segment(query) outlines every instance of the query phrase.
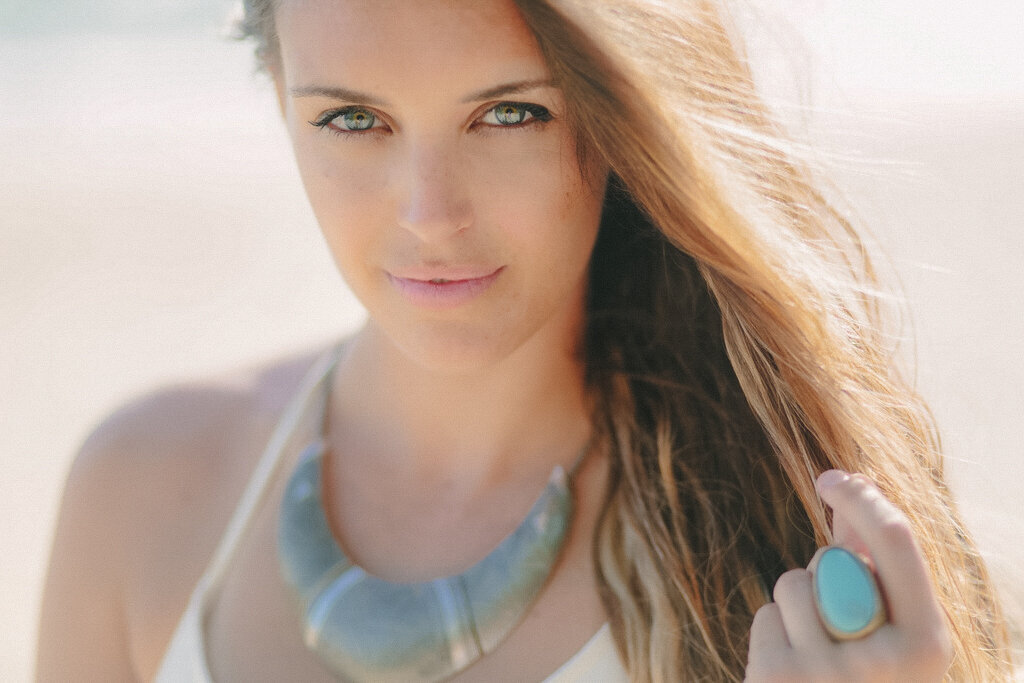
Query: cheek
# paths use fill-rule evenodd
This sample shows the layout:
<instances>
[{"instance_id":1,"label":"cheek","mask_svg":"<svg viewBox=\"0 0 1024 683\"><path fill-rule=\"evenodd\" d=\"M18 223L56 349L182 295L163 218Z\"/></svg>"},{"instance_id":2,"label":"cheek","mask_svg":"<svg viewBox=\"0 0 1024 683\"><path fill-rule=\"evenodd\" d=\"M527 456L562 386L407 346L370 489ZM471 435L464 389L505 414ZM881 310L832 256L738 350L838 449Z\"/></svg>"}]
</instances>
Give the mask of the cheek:
<instances>
[{"instance_id":1,"label":"cheek","mask_svg":"<svg viewBox=\"0 0 1024 683\"><path fill-rule=\"evenodd\" d=\"M322 213L334 215L363 210L374 204L370 199L381 191L381 178L371 165L362 162L358 159L301 149L296 149L297 165L311 203L318 216Z\"/></svg>"},{"instance_id":2,"label":"cheek","mask_svg":"<svg viewBox=\"0 0 1024 683\"><path fill-rule=\"evenodd\" d=\"M371 301L377 275L372 266L381 260L381 244L373 236L379 234L382 220L380 202L372 199L376 194L372 180L350 165L299 158L298 162L308 198L331 257L339 274L350 290L367 307Z\"/></svg>"},{"instance_id":3,"label":"cheek","mask_svg":"<svg viewBox=\"0 0 1024 683\"><path fill-rule=\"evenodd\" d=\"M480 196L489 208L493 223L501 226L504 234L531 244L546 243L549 248L558 249L558 241L565 241L567 248L579 249L579 241L596 232L596 224L599 218L603 181L585 179L580 172L573 146L565 138L555 143L533 149L509 150L499 167L495 159L487 166L478 166L481 170L501 167L502 173L486 173L487 182L481 184Z\"/></svg>"},{"instance_id":4,"label":"cheek","mask_svg":"<svg viewBox=\"0 0 1024 683\"><path fill-rule=\"evenodd\" d=\"M532 200L532 217L526 224L531 232L528 237L537 252L537 258L542 262L556 261L555 267L568 269L567 276L576 277L585 268L597 233L603 196L602 183L590 183L581 176L574 159L569 161L563 159L561 163L554 166L548 175L540 179L530 194Z\"/></svg>"},{"instance_id":5,"label":"cheek","mask_svg":"<svg viewBox=\"0 0 1024 683\"><path fill-rule=\"evenodd\" d=\"M590 257L598 231L602 193L594 186L585 184L573 165L569 171L542 176L536 184L530 184L530 193L522 195L518 210L510 210L503 223L503 233L516 243L524 286L518 290L517 307L525 316L542 319L568 304L582 303Z\"/></svg>"},{"instance_id":6,"label":"cheek","mask_svg":"<svg viewBox=\"0 0 1024 683\"><path fill-rule=\"evenodd\" d=\"M365 256L369 236L378 230L384 216L380 198L384 179L374 167L358 160L337 155L325 155L320 150L316 153L296 146L296 160L309 201L322 231L339 265L343 267L351 260Z\"/></svg>"}]
</instances>

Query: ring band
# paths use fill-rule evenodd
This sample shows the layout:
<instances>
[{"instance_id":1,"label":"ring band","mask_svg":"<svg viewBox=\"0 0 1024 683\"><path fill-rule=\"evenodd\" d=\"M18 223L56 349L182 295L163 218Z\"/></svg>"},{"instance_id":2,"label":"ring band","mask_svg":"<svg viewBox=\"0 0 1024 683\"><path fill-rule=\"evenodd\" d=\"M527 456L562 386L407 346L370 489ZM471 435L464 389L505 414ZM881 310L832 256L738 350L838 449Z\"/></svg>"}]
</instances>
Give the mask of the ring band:
<instances>
[{"instance_id":1,"label":"ring band","mask_svg":"<svg viewBox=\"0 0 1024 683\"><path fill-rule=\"evenodd\" d=\"M814 600L821 623L832 638L841 641L863 638L879 628L887 619L884 601L875 575L863 558L844 548L837 546L825 546L818 551L811 566Z\"/></svg>"}]
</instances>

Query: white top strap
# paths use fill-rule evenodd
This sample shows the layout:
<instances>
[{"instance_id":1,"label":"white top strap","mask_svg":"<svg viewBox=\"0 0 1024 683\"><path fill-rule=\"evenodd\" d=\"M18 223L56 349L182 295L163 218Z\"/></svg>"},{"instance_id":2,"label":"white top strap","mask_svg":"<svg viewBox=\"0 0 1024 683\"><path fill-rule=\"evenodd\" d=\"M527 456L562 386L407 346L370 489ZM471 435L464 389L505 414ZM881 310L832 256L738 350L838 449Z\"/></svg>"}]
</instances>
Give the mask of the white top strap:
<instances>
[{"instance_id":1,"label":"white top strap","mask_svg":"<svg viewBox=\"0 0 1024 683\"><path fill-rule=\"evenodd\" d=\"M317 436L321 434L329 387L329 379L340 355L340 347L319 359L309 371L295 397L286 409L257 464L246 488L206 571L200 582L206 590L214 589L220 582L241 541L250 525L284 459L282 456L290 439L300 430L303 422L316 421L308 427L314 427Z\"/></svg>"},{"instance_id":2,"label":"white top strap","mask_svg":"<svg viewBox=\"0 0 1024 683\"><path fill-rule=\"evenodd\" d=\"M284 459L283 455L292 438L302 431L314 431L314 437L321 435L329 388L329 383L341 352L340 346L318 360L308 373L301 386L283 414L258 462L211 560L195 588L154 679L157 683L212 682L206 659L204 626L210 597L219 587L235 554Z\"/></svg>"}]
</instances>

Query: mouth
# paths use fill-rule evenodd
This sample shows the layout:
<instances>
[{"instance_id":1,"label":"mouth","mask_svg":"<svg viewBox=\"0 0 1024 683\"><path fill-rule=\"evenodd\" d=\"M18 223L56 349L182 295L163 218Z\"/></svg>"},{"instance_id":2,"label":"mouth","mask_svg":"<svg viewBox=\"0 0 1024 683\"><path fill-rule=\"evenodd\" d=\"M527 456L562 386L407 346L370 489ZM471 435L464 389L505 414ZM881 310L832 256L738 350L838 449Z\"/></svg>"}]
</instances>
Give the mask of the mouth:
<instances>
[{"instance_id":1,"label":"mouth","mask_svg":"<svg viewBox=\"0 0 1024 683\"><path fill-rule=\"evenodd\" d=\"M435 284L475 280L487 277L504 268L481 264L455 265L457 264L431 265L413 265L386 270L389 276L397 278Z\"/></svg>"},{"instance_id":2,"label":"mouth","mask_svg":"<svg viewBox=\"0 0 1024 683\"><path fill-rule=\"evenodd\" d=\"M441 274L410 271L404 271L401 275L388 273L388 278L399 293L408 301L419 307L435 309L450 308L466 304L484 293L499 277L504 270L504 265L496 269L464 269L460 272L448 272Z\"/></svg>"}]
</instances>

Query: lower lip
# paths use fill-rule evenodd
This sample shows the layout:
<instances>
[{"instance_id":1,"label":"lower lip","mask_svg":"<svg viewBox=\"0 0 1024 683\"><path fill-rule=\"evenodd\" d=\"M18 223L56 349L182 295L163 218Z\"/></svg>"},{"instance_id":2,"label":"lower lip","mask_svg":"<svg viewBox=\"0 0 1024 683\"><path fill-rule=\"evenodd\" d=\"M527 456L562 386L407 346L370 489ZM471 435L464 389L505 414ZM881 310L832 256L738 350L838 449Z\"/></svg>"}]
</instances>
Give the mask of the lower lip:
<instances>
[{"instance_id":1,"label":"lower lip","mask_svg":"<svg viewBox=\"0 0 1024 683\"><path fill-rule=\"evenodd\" d=\"M493 284L505 267L501 267L484 277L443 282L434 282L403 278L388 274L389 279L406 299L417 306L438 309L450 308L466 304L481 294Z\"/></svg>"}]
</instances>

